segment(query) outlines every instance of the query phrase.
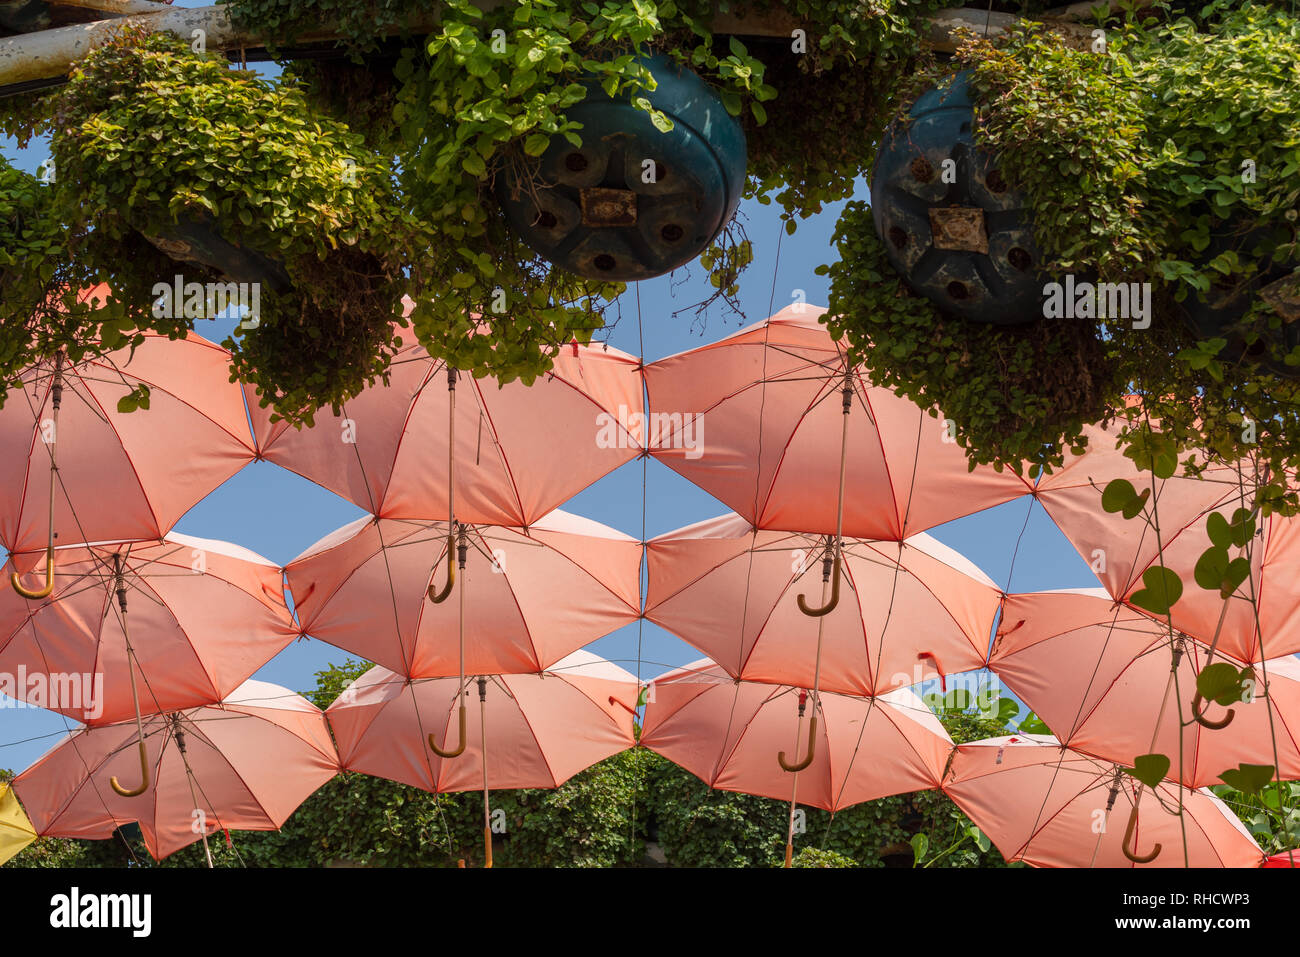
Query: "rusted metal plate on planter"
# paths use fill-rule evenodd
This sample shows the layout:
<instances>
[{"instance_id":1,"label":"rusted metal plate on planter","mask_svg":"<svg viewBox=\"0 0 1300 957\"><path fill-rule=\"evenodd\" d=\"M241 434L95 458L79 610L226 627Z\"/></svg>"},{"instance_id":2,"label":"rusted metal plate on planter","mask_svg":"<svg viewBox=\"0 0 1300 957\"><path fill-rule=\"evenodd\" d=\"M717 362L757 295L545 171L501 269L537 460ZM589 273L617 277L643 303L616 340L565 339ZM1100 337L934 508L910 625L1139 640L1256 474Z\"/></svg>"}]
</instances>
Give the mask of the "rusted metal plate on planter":
<instances>
[{"instance_id":1,"label":"rusted metal plate on planter","mask_svg":"<svg viewBox=\"0 0 1300 957\"><path fill-rule=\"evenodd\" d=\"M954 206L928 209L933 244L936 249L989 253L984 210L980 208Z\"/></svg>"},{"instance_id":2,"label":"rusted metal plate on planter","mask_svg":"<svg viewBox=\"0 0 1300 957\"><path fill-rule=\"evenodd\" d=\"M1267 285L1260 289L1259 295L1272 306L1277 313L1289 322L1300 320L1300 273L1292 273Z\"/></svg>"},{"instance_id":3,"label":"rusted metal plate on planter","mask_svg":"<svg viewBox=\"0 0 1300 957\"><path fill-rule=\"evenodd\" d=\"M580 196L583 224L590 227L618 227L635 225L637 221L637 194L631 190L596 187L591 187L580 190Z\"/></svg>"}]
</instances>

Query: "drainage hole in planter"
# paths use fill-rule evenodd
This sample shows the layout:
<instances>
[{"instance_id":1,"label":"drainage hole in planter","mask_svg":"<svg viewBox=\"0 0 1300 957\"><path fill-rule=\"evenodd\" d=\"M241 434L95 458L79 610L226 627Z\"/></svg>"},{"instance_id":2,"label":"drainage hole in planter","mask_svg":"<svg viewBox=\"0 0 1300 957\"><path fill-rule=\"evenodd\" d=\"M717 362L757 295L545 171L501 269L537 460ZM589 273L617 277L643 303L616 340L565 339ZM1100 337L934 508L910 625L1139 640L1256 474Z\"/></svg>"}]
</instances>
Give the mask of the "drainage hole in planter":
<instances>
[{"instance_id":1,"label":"drainage hole in planter","mask_svg":"<svg viewBox=\"0 0 1300 957\"><path fill-rule=\"evenodd\" d=\"M927 183L933 179L934 175L934 170L930 163L923 157L917 157L910 163L910 169L914 178L923 183Z\"/></svg>"},{"instance_id":2,"label":"drainage hole in planter","mask_svg":"<svg viewBox=\"0 0 1300 957\"><path fill-rule=\"evenodd\" d=\"M946 291L951 298L957 300L964 300L969 298L969 291L964 283L957 281L953 281L948 284Z\"/></svg>"},{"instance_id":3,"label":"drainage hole in planter","mask_svg":"<svg viewBox=\"0 0 1300 957\"><path fill-rule=\"evenodd\" d=\"M589 164L587 159L581 152L570 152L565 159L565 165L567 169L573 172L581 172L587 169Z\"/></svg>"},{"instance_id":4,"label":"drainage hole in planter","mask_svg":"<svg viewBox=\"0 0 1300 957\"><path fill-rule=\"evenodd\" d=\"M1008 251L1007 258L1010 264L1016 269L1022 272L1028 270L1032 263L1032 259L1029 253L1021 247L1013 247Z\"/></svg>"},{"instance_id":5,"label":"drainage hole in planter","mask_svg":"<svg viewBox=\"0 0 1300 957\"><path fill-rule=\"evenodd\" d=\"M545 229L553 229L558 223L556 216L550 211L542 211L537 220L537 225Z\"/></svg>"},{"instance_id":6,"label":"drainage hole in planter","mask_svg":"<svg viewBox=\"0 0 1300 957\"><path fill-rule=\"evenodd\" d=\"M989 171L986 177L986 184L990 191L1000 194L1005 192L1008 187L1005 181L998 170L994 169Z\"/></svg>"},{"instance_id":7,"label":"drainage hole in planter","mask_svg":"<svg viewBox=\"0 0 1300 957\"><path fill-rule=\"evenodd\" d=\"M674 243L680 240L684 234L682 227L674 223L669 223L662 227L660 234L663 240L670 243Z\"/></svg>"},{"instance_id":8,"label":"drainage hole in planter","mask_svg":"<svg viewBox=\"0 0 1300 957\"><path fill-rule=\"evenodd\" d=\"M893 226L888 230L888 236L891 242L897 249L902 250L907 246L909 240L907 234L901 227Z\"/></svg>"},{"instance_id":9,"label":"drainage hole in planter","mask_svg":"<svg viewBox=\"0 0 1300 957\"><path fill-rule=\"evenodd\" d=\"M594 266L601 271L609 271L615 268L616 264L615 259L611 254L603 253L596 256L593 261Z\"/></svg>"}]
</instances>

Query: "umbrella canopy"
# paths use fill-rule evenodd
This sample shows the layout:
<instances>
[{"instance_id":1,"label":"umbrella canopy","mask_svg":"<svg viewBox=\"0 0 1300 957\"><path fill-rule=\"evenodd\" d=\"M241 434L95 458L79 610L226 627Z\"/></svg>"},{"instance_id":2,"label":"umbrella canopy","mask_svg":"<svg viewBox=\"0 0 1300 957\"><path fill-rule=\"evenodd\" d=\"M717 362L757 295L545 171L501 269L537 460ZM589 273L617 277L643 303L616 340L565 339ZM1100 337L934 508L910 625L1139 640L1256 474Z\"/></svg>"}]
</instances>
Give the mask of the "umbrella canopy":
<instances>
[{"instance_id":1,"label":"umbrella canopy","mask_svg":"<svg viewBox=\"0 0 1300 957\"><path fill-rule=\"evenodd\" d=\"M1282 852L1268 857L1259 865L1264 868L1287 868L1300 867L1300 851L1294 850Z\"/></svg>"},{"instance_id":2,"label":"umbrella canopy","mask_svg":"<svg viewBox=\"0 0 1300 957\"><path fill-rule=\"evenodd\" d=\"M941 417L869 381L861 371L848 368L842 350L819 321L824 309L796 303L768 319L716 342L653 363L644 370L651 411L650 450L655 457L759 527L825 534L835 533L844 413L842 395L846 371L852 391L847 440L846 481L853 493L845 499L843 535L897 541L931 527L1026 494L1031 486L1013 473L981 466L971 471L964 453Z\"/></svg>"},{"instance_id":3,"label":"umbrella canopy","mask_svg":"<svg viewBox=\"0 0 1300 957\"><path fill-rule=\"evenodd\" d=\"M0 674L18 676L12 696L50 708L86 724L110 724L134 715L126 638L128 634L141 684L140 707L143 712L171 711L224 699L298 635L283 597L283 578L279 567L248 550L230 544L172 533L160 541L60 546L56 551L55 591L45 600L28 600L6 588L0 590ZM114 571L120 560L130 625L125 631Z\"/></svg>"},{"instance_id":4,"label":"umbrella canopy","mask_svg":"<svg viewBox=\"0 0 1300 957\"><path fill-rule=\"evenodd\" d=\"M1139 471L1133 460L1116 447L1120 426L1090 425L1082 430L1089 443L1083 454L1067 457L1064 465L1040 479L1034 493L1052 519L1113 596L1122 597L1141 585L1141 574L1157 560L1162 543L1167 549L1188 527L1238 490L1238 475L1231 467L1208 465L1200 478L1181 474L1159 480L1149 471ZM1102 494L1110 482L1119 478L1130 482L1137 493L1152 492L1146 504L1149 512L1154 501L1160 528L1159 545L1154 528L1140 517L1125 519L1120 512L1106 512L1102 505Z\"/></svg>"},{"instance_id":5,"label":"umbrella canopy","mask_svg":"<svg viewBox=\"0 0 1300 957\"><path fill-rule=\"evenodd\" d=\"M1252 520L1255 532L1247 547L1228 546L1230 558L1249 557L1250 579L1239 585L1225 604L1218 590L1208 590L1196 585L1196 564L1211 545L1208 526L1211 515L1218 515L1229 521L1244 504L1236 493L1229 502L1192 523L1183 534L1167 544L1163 557L1164 565L1177 573L1186 587L1170 611L1175 627L1209 644L1218 632L1218 648L1243 661L1254 661L1300 652L1300 590L1295 586L1300 579L1300 520L1275 515ZM1126 595L1141 587L1140 581Z\"/></svg>"},{"instance_id":6,"label":"umbrella canopy","mask_svg":"<svg viewBox=\"0 0 1300 957\"><path fill-rule=\"evenodd\" d=\"M1187 845L1185 858L1179 817L1165 809L1178 807L1178 784L1163 783L1153 792L1124 775L1116 766L1068 749L1050 736L1014 735L958 745L942 789L998 847L1005 859L1043 867L1182 867L1186 861L1191 867L1257 867L1263 852L1229 808L1207 790L1182 790ZM1136 821L1132 827L1132 848L1145 857L1159 844L1160 854L1143 865L1128 859L1122 849L1136 801Z\"/></svg>"},{"instance_id":7,"label":"umbrella canopy","mask_svg":"<svg viewBox=\"0 0 1300 957\"><path fill-rule=\"evenodd\" d=\"M1003 609L1004 633L996 638L989 666L1069 747L1130 767L1138 754L1158 753L1170 757L1170 776L1193 788L1221 783L1219 774L1242 763L1274 766L1273 726L1275 730L1282 779L1300 779L1300 662L1290 657L1267 661L1268 693L1265 697L1262 670L1255 669L1260 692L1249 702L1232 703L1233 720L1226 728L1208 729L1190 719L1197 675L1209 662L1205 647L1176 633L1172 644L1166 627L1111 599L1102 589L1008 595ZM1174 646L1179 651L1177 683L1169 684ZM1239 671L1247 665L1219 654L1213 660L1226 661ZM1211 704L1209 718L1220 721L1223 710Z\"/></svg>"},{"instance_id":8,"label":"umbrella canopy","mask_svg":"<svg viewBox=\"0 0 1300 957\"><path fill-rule=\"evenodd\" d=\"M458 672L458 626L463 612L468 673L536 672L550 666L578 648L638 618L640 545L635 539L593 521L557 510L525 529L476 526L468 528L466 570L457 573L457 587L465 601L429 602L426 591L446 552L447 523L360 519L322 540L287 566L288 579L302 631L407 676L441 677Z\"/></svg>"},{"instance_id":9,"label":"umbrella canopy","mask_svg":"<svg viewBox=\"0 0 1300 957\"><path fill-rule=\"evenodd\" d=\"M641 441L634 435L644 409L639 359L605 346L574 346L561 350L551 372L529 385L457 376L455 415L455 517L462 522L528 526L581 490L640 453ZM445 517L448 511L449 395L446 367L415 343L394 357L387 384L368 387L334 416L322 412L311 429L294 430L282 422L271 424L269 411L249 401L260 454L383 518L428 519Z\"/></svg>"},{"instance_id":10,"label":"umbrella canopy","mask_svg":"<svg viewBox=\"0 0 1300 957\"><path fill-rule=\"evenodd\" d=\"M590 653L579 650L540 674L510 674L483 676L485 723L470 721L466 749L455 758L439 758L426 744L430 733L439 741L455 739L456 715L466 695L479 696L473 676L464 688L456 678L410 680L381 667L371 668L326 710L344 768L388 779L433 792L464 791L484 788L556 787L581 770L634 745L633 716L639 689L633 675ZM481 730L487 729L486 752Z\"/></svg>"},{"instance_id":11,"label":"umbrella canopy","mask_svg":"<svg viewBox=\"0 0 1300 957\"><path fill-rule=\"evenodd\" d=\"M272 830L280 828L295 809L339 770L337 755L321 712L306 699L277 685L248 680L221 703L145 718L145 740L152 772L146 800L119 797L107 784L111 776L133 779L136 774L135 721L75 731L15 780L14 785L41 836L100 839L110 837L116 827L138 820L149 852L159 860L219 829Z\"/></svg>"},{"instance_id":12,"label":"umbrella canopy","mask_svg":"<svg viewBox=\"0 0 1300 957\"><path fill-rule=\"evenodd\" d=\"M8 782L0 782L0 865L6 863L34 841L38 836Z\"/></svg>"},{"instance_id":13,"label":"umbrella canopy","mask_svg":"<svg viewBox=\"0 0 1300 957\"><path fill-rule=\"evenodd\" d=\"M72 366L58 364L58 390L55 361L32 366L21 374L22 387L12 389L0 411L0 544L10 551L43 551L47 544L51 455L58 449L53 518L55 533L65 542L156 539L166 534L190 508L256 457L241 389L229 381L229 352L192 333L178 342L147 332L135 351L122 350ZM119 412L118 402L141 384L149 388L148 408ZM56 390L61 400L57 415L53 407Z\"/></svg>"},{"instance_id":14,"label":"umbrella canopy","mask_svg":"<svg viewBox=\"0 0 1300 957\"><path fill-rule=\"evenodd\" d=\"M866 695L916 683L928 677L982 667L1001 595L997 586L972 563L924 533L903 542L844 540L844 596L833 612L815 619L800 611L796 598L802 592L813 605L819 603L826 540L813 535L754 530L748 521L734 514L700 522L655 538L648 543L649 582L645 618L667 628L705 653L734 677L813 688L819 629L821 629L821 688L835 692Z\"/></svg>"},{"instance_id":15,"label":"umbrella canopy","mask_svg":"<svg viewBox=\"0 0 1300 957\"><path fill-rule=\"evenodd\" d=\"M781 769L776 759L777 751L798 752L804 748L799 726L800 688L736 680L706 658L664 675L652 682L640 743L686 769L711 787L784 800L791 798L795 775ZM798 774L798 802L833 812L883 796L938 787L953 742L931 710L908 688L869 698L827 693L819 695L820 718L814 760Z\"/></svg>"}]
</instances>

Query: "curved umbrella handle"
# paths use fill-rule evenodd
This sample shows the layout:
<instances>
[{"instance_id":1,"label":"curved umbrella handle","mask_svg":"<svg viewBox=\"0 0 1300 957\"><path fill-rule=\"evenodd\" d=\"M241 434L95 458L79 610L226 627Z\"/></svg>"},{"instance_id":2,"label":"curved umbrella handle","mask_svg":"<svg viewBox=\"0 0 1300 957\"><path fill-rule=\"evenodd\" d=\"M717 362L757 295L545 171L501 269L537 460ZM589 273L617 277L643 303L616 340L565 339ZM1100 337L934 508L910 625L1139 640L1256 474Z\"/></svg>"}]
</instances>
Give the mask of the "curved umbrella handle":
<instances>
[{"instance_id":1,"label":"curved umbrella handle","mask_svg":"<svg viewBox=\"0 0 1300 957\"><path fill-rule=\"evenodd\" d=\"M458 713L459 735L459 743L456 749L449 751L443 751L436 743L432 731L428 735L428 743L431 750L441 758L456 758L465 751L467 743L466 728L466 709L463 703L459 707Z\"/></svg>"},{"instance_id":2,"label":"curved umbrella handle","mask_svg":"<svg viewBox=\"0 0 1300 957\"><path fill-rule=\"evenodd\" d=\"M10 582L15 592L27 600L39 600L49 597L54 589L54 575L55 553L54 545L52 541L47 545L46 557L45 586L38 590L27 590L21 583L18 572L11 573Z\"/></svg>"},{"instance_id":3,"label":"curved umbrella handle","mask_svg":"<svg viewBox=\"0 0 1300 957\"><path fill-rule=\"evenodd\" d=\"M150 782L146 744L141 739L138 744L142 778L142 782L136 789L126 789L120 784L116 776L110 777L110 785L117 794L123 797L132 797L141 795L148 789Z\"/></svg>"},{"instance_id":4,"label":"curved umbrella handle","mask_svg":"<svg viewBox=\"0 0 1300 957\"><path fill-rule=\"evenodd\" d=\"M1192 701L1191 709L1193 719L1203 727L1214 730L1223 729L1231 723L1235 715L1235 709L1229 708L1224 718L1216 722L1205 717L1203 710L1205 703L1202 694L1198 691Z\"/></svg>"},{"instance_id":5,"label":"curved umbrella handle","mask_svg":"<svg viewBox=\"0 0 1300 957\"><path fill-rule=\"evenodd\" d=\"M1162 849L1162 845L1158 842L1154 844L1150 853L1145 855L1139 855L1133 846L1133 841L1137 820L1138 807L1136 803L1131 810L1122 845L1122 852L1127 859L1135 863L1149 863L1158 857Z\"/></svg>"},{"instance_id":6,"label":"curved umbrella handle","mask_svg":"<svg viewBox=\"0 0 1300 957\"><path fill-rule=\"evenodd\" d=\"M805 758L799 763L792 765L787 762L784 750L778 753L778 761L783 770L790 772L797 772L806 769L811 763L815 754L815 750L817 723L817 716L815 712L810 718L807 752Z\"/></svg>"},{"instance_id":7,"label":"curved umbrella handle","mask_svg":"<svg viewBox=\"0 0 1300 957\"><path fill-rule=\"evenodd\" d=\"M837 550L833 568L831 595L827 604L820 608L810 608L806 602L805 595L801 593L797 597L797 603L801 612L810 617L822 617L834 610L838 603L840 595L841 565L841 557Z\"/></svg>"},{"instance_id":8,"label":"curved umbrella handle","mask_svg":"<svg viewBox=\"0 0 1300 957\"><path fill-rule=\"evenodd\" d=\"M455 556L456 534L453 527L448 533L447 542L447 580L443 588L439 591L435 591L435 586L431 583L428 587L427 594L430 601L436 604L441 603L449 596L455 581Z\"/></svg>"}]
</instances>

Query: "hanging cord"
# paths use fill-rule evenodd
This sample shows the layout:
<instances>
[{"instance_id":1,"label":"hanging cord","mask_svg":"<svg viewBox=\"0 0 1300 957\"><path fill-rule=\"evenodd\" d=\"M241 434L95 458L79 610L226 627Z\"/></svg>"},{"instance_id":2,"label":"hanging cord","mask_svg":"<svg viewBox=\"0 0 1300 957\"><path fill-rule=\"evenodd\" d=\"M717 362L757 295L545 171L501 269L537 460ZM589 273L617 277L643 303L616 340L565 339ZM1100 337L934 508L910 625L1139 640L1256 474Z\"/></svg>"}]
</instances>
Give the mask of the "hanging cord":
<instances>
[{"instance_id":1,"label":"hanging cord","mask_svg":"<svg viewBox=\"0 0 1300 957\"><path fill-rule=\"evenodd\" d=\"M49 473L48 522L45 581L44 587L36 590L29 590L22 586L18 572L11 573L10 582L15 592L29 600L39 600L49 597L54 589L55 547L55 502L58 471L56 452L59 412L61 407L63 388L63 364L64 354L62 350L56 353L51 393L51 434L49 442L45 442L50 461ZM37 422L38 431L41 425Z\"/></svg>"},{"instance_id":2,"label":"hanging cord","mask_svg":"<svg viewBox=\"0 0 1300 957\"><path fill-rule=\"evenodd\" d=\"M793 847L794 823L797 801L798 771L793 774L792 782L784 866L786 868L792 868ZM798 701L798 719L795 734L795 746L796 754L802 730L802 724L805 713L808 696L804 689L800 689Z\"/></svg>"},{"instance_id":3,"label":"hanging cord","mask_svg":"<svg viewBox=\"0 0 1300 957\"><path fill-rule=\"evenodd\" d=\"M193 771L188 761L187 750L184 733L181 727L179 716L173 716L172 721L174 738L185 769L192 799L192 806L201 816L205 813L200 805L196 789ZM206 819L203 819L200 831L207 865L210 870L214 868L213 860L210 849L207 832Z\"/></svg>"},{"instance_id":4,"label":"hanging cord","mask_svg":"<svg viewBox=\"0 0 1300 957\"><path fill-rule=\"evenodd\" d=\"M1157 715L1147 753L1153 752L1158 738L1172 692L1176 694L1178 669L1185 650L1182 638L1171 638L1171 665L1160 709ZM1156 842L1149 853L1144 855L1137 853L1134 838L1137 825L1139 805L1146 786L1144 782L1139 782L1125 832L1122 850L1126 858L1135 863L1150 863L1161 853L1162 845ZM1182 772L1181 749L1181 707L1179 729L1180 749L1179 817L1182 818L1182 797L1181 778ZM1186 841L1184 833L1184 851L1186 855Z\"/></svg>"},{"instance_id":5,"label":"hanging cord","mask_svg":"<svg viewBox=\"0 0 1300 957\"><path fill-rule=\"evenodd\" d=\"M493 853L488 771L487 766L486 705L487 679L480 675L477 680L480 703L480 746L483 787L484 834L485 868L493 868Z\"/></svg>"},{"instance_id":6,"label":"hanging cord","mask_svg":"<svg viewBox=\"0 0 1300 957\"><path fill-rule=\"evenodd\" d=\"M127 664L138 735L138 746L141 769L142 781L140 785L133 789L124 788L113 775L110 779L110 785L117 794L123 797L132 797L141 795L148 789L150 781L148 758L135 674L136 663L127 625L127 597L121 553L115 553L113 557L115 588L119 609L127 660Z\"/></svg>"},{"instance_id":7,"label":"hanging cord","mask_svg":"<svg viewBox=\"0 0 1300 957\"><path fill-rule=\"evenodd\" d=\"M642 470L641 527L641 560L638 572L638 584L640 591L637 625L636 667L637 697L635 704L639 704L642 686L643 656L643 634L645 619L645 604L648 593L647 494L649 451L645 446L649 439L648 428L641 451ZM632 753L638 781L631 794L631 811L629 823L629 848L635 848L637 812L637 796L646 779L646 766L640 754L638 733L638 748ZM635 284L637 311L638 351L638 369L641 373L641 386L643 407L649 407L648 389L644 373L645 365L642 310L641 306L640 281ZM637 717L634 712L634 731Z\"/></svg>"},{"instance_id":8,"label":"hanging cord","mask_svg":"<svg viewBox=\"0 0 1300 957\"><path fill-rule=\"evenodd\" d=\"M1254 544L1253 535L1248 541L1245 551L1250 571L1248 575L1249 589L1249 599L1253 615L1254 633L1257 637L1263 689L1261 695L1265 700L1269 724L1272 753L1274 760L1274 778L1279 814L1285 814L1280 764L1274 711L1269 691L1269 684L1263 631L1260 625L1258 601L1255 587L1253 558ZM1256 500L1253 515L1260 512L1259 489L1269 481L1269 471L1266 465L1261 482L1257 473L1255 496ZM1238 465L1239 494L1244 503L1244 482ZM1293 850L1288 857L1291 869L1296 868L1296 854Z\"/></svg>"},{"instance_id":9,"label":"hanging cord","mask_svg":"<svg viewBox=\"0 0 1300 957\"><path fill-rule=\"evenodd\" d=\"M1170 680L1175 690L1178 713L1178 806L1177 815L1179 819L1182 841L1185 867L1190 867L1190 861L1186 830L1183 789L1185 749L1182 731L1183 721L1181 696L1178 687L1177 667L1182 650L1181 639L1175 639L1171 608L1166 608L1165 619L1169 637L1174 644L1174 657ZM1160 496L1157 490L1153 463L1151 475L1151 525L1156 536L1157 560L1161 569L1165 569L1163 557L1164 546L1158 516L1158 500ZM1142 858L1129 854L1130 842L1127 837L1135 828L1137 816L1137 806L1136 801L1132 812L1124 846L1125 854L1136 863L1144 862ZM1164 713L1164 705L1157 721L1151 744L1153 750L1157 732ZM1159 854L1160 845L1155 844L1150 860ZM1150 428L1149 416L1146 424Z\"/></svg>"}]
</instances>

